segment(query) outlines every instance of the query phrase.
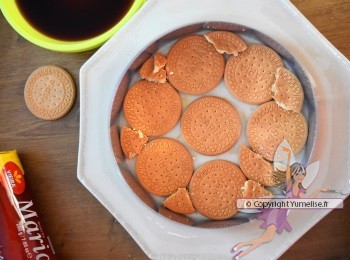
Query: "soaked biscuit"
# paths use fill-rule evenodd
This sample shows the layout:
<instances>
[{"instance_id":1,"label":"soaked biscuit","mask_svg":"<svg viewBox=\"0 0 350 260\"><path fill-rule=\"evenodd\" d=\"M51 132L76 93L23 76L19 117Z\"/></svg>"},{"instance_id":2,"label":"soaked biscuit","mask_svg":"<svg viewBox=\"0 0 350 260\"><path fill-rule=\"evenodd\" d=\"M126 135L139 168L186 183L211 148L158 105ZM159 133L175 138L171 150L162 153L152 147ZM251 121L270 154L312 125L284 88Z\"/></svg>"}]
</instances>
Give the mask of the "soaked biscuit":
<instances>
[{"instance_id":1,"label":"soaked biscuit","mask_svg":"<svg viewBox=\"0 0 350 260\"><path fill-rule=\"evenodd\" d=\"M279 55L270 48L262 45L251 45L244 51L239 53L238 57L233 56L227 61L225 71L225 84L228 89L235 97L243 102L254 104L261 104L272 99L272 92L271 87L274 81L276 69L284 66L282 60Z\"/></svg>"},{"instance_id":2,"label":"soaked biscuit","mask_svg":"<svg viewBox=\"0 0 350 260\"><path fill-rule=\"evenodd\" d=\"M241 131L241 124L239 115L235 107L230 103L224 99L219 97L209 96L211 97L203 97L192 102L187 108L183 114L181 121L181 132L186 142L197 152L206 155L215 155L223 153L232 148L239 138Z\"/></svg>"},{"instance_id":3,"label":"soaked biscuit","mask_svg":"<svg viewBox=\"0 0 350 260\"><path fill-rule=\"evenodd\" d=\"M180 188L185 188L191 179L193 171L193 162L192 157L188 151L179 141L168 138L160 138L151 141L147 144L138 156L136 162L136 174L140 183L146 190L155 195L162 196L168 196L174 193Z\"/></svg>"},{"instance_id":4,"label":"soaked biscuit","mask_svg":"<svg viewBox=\"0 0 350 260\"><path fill-rule=\"evenodd\" d=\"M189 186L189 190L192 202L196 210L203 215L211 219L220 220L227 219L235 215L238 211L236 203L237 199L241 197L241 193L240 189L244 184L246 178L238 166L228 161L222 160L214 160L206 163L199 167L194 173Z\"/></svg>"},{"instance_id":5,"label":"soaked biscuit","mask_svg":"<svg viewBox=\"0 0 350 260\"><path fill-rule=\"evenodd\" d=\"M211 90L217 86L223 77L225 65L224 57L216 51L213 45L208 42L202 35L190 35L178 40L171 48L168 53L166 66L167 76L170 83L178 90L185 93L195 95L203 94Z\"/></svg>"},{"instance_id":6,"label":"soaked biscuit","mask_svg":"<svg viewBox=\"0 0 350 260\"><path fill-rule=\"evenodd\" d=\"M247 124L247 139L253 151L258 153L266 159L272 161L274 157L274 153L279 145L285 138L291 146L294 154L297 155L298 153L303 147L306 141L308 130L306 119L302 113L286 110L277 105L275 101L271 101L261 105L250 117Z\"/></svg>"},{"instance_id":7,"label":"soaked biscuit","mask_svg":"<svg viewBox=\"0 0 350 260\"><path fill-rule=\"evenodd\" d=\"M177 91L168 83L159 83L149 82L145 80L142 80L135 83L128 91L124 100L123 108L125 117L130 126L134 129L140 130L145 134L149 136L160 136L170 131L177 123L181 114L181 108L182 106L181 99Z\"/></svg>"}]
</instances>

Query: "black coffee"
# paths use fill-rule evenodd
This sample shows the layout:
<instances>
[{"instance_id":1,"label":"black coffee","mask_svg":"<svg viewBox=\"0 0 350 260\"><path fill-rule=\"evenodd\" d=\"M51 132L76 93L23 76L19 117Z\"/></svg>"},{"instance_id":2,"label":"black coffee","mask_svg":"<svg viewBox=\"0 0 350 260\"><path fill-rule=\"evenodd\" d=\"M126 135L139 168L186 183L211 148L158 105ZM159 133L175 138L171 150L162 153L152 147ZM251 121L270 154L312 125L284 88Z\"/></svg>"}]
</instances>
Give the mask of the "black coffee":
<instances>
[{"instance_id":1,"label":"black coffee","mask_svg":"<svg viewBox=\"0 0 350 260\"><path fill-rule=\"evenodd\" d=\"M55 39L73 41L82 40L90 38L98 35L113 27L117 22L121 20L133 4L134 0L15 0L22 14L30 24L42 33Z\"/></svg>"}]
</instances>

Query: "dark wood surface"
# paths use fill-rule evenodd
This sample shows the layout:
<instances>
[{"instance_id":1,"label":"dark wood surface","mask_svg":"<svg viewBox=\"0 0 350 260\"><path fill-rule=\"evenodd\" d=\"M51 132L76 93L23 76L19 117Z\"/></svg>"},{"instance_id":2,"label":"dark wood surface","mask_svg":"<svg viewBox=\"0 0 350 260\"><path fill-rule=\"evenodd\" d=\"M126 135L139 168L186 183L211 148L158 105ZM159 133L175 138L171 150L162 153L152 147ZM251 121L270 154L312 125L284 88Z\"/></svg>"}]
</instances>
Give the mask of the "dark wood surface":
<instances>
[{"instance_id":1,"label":"dark wood surface","mask_svg":"<svg viewBox=\"0 0 350 260\"><path fill-rule=\"evenodd\" d=\"M21 160L27 175L27 180L33 192L33 198L37 205L46 225L59 259L147 259L144 253L123 228L101 204L81 185L76 176L79 132L79 84L78 77L79 69L86 60L95 52L93 51L72 54L58 53L43 49L32 44L20 36L14 31L0 13L0 150L18 149ZM33 116L25 106L23 94L24 85L27 78L33 70L40 66L50 64L61 66L71 73L78 87L78 96L72 109L68 115L58 121L46 121L40 120ZM344 259L350 256L350 199L345 200L344 209L333 211L317 224L289 249L281 258L286 259L300 258L305 259ZM306 16L325 37L349 59L350 55L350 0L292 0L298 9Z\"/></svg>"}]
</instances>

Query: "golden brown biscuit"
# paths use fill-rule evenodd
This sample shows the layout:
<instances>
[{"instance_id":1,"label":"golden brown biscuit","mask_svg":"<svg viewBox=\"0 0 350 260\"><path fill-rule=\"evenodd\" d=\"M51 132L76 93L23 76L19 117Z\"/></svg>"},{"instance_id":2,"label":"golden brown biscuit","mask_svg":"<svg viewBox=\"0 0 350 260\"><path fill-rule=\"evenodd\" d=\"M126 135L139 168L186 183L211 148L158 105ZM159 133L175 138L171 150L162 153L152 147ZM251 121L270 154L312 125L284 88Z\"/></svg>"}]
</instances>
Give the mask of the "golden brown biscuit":
<instances>
[{"instance_id":1,"label":"golden brown biscuit","mask_svg":"<svg viewBox=\"0 0 350 260\"><path fill-rule=\"evenodd\" d=\"M239 163L240 167L243 172L247 177L247 178L255 181L265 186L272 186L277 184L274 178L274 174L273 165L269 162L265 160L262 156L254 152L244 145L242 143L239 150Z\"/></svg>"},{"instance_id":2,"label":"golden brown biscuit","mask_svg":"<svg viewBox=\"0 0 350 260\"><path fill-rule=\"evenodd\" d=\"M228 89L235 97L243 102L254 104L261 104L272 99L272 92L271 87L274 81L275 76L274 74L277 68L284 66L282 60L279 55L270 48L263 45L250 45L245 51L240 52L238 56L231 56L229 60L227 61L225 71L225 84Z\"/></svg>"},{"instance_id":3,"label":"golden brown biscuit","mask_svg":"<svg viewBox=\"0 0 350 260\"><path fill-rule=\"evenodd\" d=\"M143 134L140 130L133 130L125 126L123 126L121 130L120 139L121 146L124 153L127 159L128 158L129 159L139 154L149 139L147 135Z\"/></svg>"},{"instance_id":4,"label":"golden brown biscuit","mask_svg":"<svg viewBox=\"0 0 350 260\"><path fill-rule=\"evenodd\" d=\"M228 161L222 160L214 160L206 163L199 167L194 173L189 186L189 191L192 202L196 210L203 215L211 219L220 220L227 219L235 215L238 211L236 203L237 203L237 198L241 198L241 193L240 189L244 184L246 178L238 166Z\"/></svg>"},{"instance_id":5,"label":"golden brown biscuit","mask_svg":"<svg viewBox=\"0 0 350 260\"><path fill-rule=\"evenodd\" d=\"M186 225L191 226L193 225L193 221L186 216L178 213L176 213L162 206L161 206L158 211L161 215L169 219L179 223L182 224Z\"/></svg>"},{"instance_id":6,"label":"golden brown biscuit","mask_svg":"<svg viewBox=\"0 0 350 260\"><path fill-rule=\"evenodd\" d=\"M179 91L189 94L197 95L205 93L216 87L222 79L225 67L224 57L217 52L212 44L211 44L201 35L190 35L178 40L171 48L168 53L166 67L167 77L170 83Z\"/></svg>"},{"instance_id":7,"label":"golden brown biscuit","mask_svg":"<svg viewBox=\"0 0 350 260\"><path fill-rule=\"evenodd\" d=\"M76 92L75 84L72 78L68 72L61 68L56 66L42 66L37 69L30 75L25 84L24 93L25 103L32 114L41 119L48 120L53 120L61 118L69 112L74 103Z\"/></svg>"},{"instance_id":8,"label":"golden brown biscuit","mask_svg":"<svg viewBox=\"0 0 350 260\"><path fill-rule=\"evenodd\" d=\"M165 56L159 52L158 52L154 54L154 67L153 72L156 73L162 69L163 68L164 68L167 62L167 60Z\"/></svg>"},{"instance_id":9,"label":"golden brown biscuit","mask_svg":"<svg viewBox=\"0 0 350 260\"><path fill-rule=\"evenodd\" d=\"M256 198L267 197L272 195L272 192L271 192L267 190L260 184L259 183L252 180L247 180L241 188L242 192L242 198L246 198L244 199L251 198Z\"/></svg>"},{"instance_id":10,"label":"golden brown biscuit","mask_svg":"<svg viewBox=\"0 0 350 260\"><path fill-rule=\"evenodd\" d=\"M284 68L277 69L275 74L276 79L272 87L273 98L278 105L287 110L292 110L298 112L300 112L303 105L304 95L303 89L301 84L297 77L290 71Z\"/></svg>"},{"instance_id":11,"label":"golden brown biscuit","mask_svg":"<svg viewBox=\"0 0 350 260\"><path fill-rule=\"evenodd\" d=\"M274 157L274 153L279 145L285 138L291 146L294 154L297 155L299 151L303 148L307 138L308 128L306 120L303 114L298 112L284 110L273 101L261 105L250 117L247 124L247 135L248 141L253 151L258 153L266 159L272 161Z\"/></svg>"},{"instance_id":12,"label":"golden brown biscuit","mask_svg":"<svg viewBox=\"0 0 350 260\"><path fill-rule=\"evenodd\" d=\"M119 134L118 127L117 125L114 125L110 127L110 135L113 152L117 163L118 163L124 160L124 155L121 147Z\"/></svg>"},{"instance_id":13,"label":"golden brown biscuit","mask_svg":"<svg viewBox=\"0 0 350 260\"><path fill-rule=\"evenodd\" d=\"M235 107L223 98L211 96L209 97L203 97L196 100L189 105L183 114L181 121L181 131L185 141L197 152L206 155L215 155L223 153L232 148L240 136L241 130L241 124L239 115Z\"/></svg>"},{"instance_id":14,"label":"golden brown biscuit","mask_svg":"<svg viewBox=\"0 0 350 260\"><path fill-rule=\"evenodd\" d=\"M142 80L137 82L130 88L125 97L123 107L124 115L131 128L140 130L145 134L149 136L160 136L170 131L177 123L180 117L182 105L181 99L177 91L168 83L157 83L149 82L145 80Z\"/></svg>"},{"instance_id":15,"label":"golden brown biscuit","mask_svg":"<svg viewBox=\"0 0 350 260\"><path fill-rule=\"evenodd\" d=\"M179 141L168 138L160 138L152 140L148 143L138 156L136 162L136 174L140 183L146 190L155 195L162 196L167 196L172 194L180 188L185 188L191 179L193 171L193 160L191 155L188 151Z\"/></svg>"},{"instance_id":16,"label":"golden brown biscuit","mask_svg":"<svg viewBox=\"0 0 350 260\"><path fill-rule=\"evenodd\" d=\"M189 195L186 189L187 188L179 188L175 193L170 196L163 202L163 206L177 213L182 214L191 214L195 212L195 210L193 206Z\"/></svg>"},{"instance_id":17,"label":"golden brown biscuit","mask_svg":"<svg viewBox=\"0 0 350 260\"><path fill-rule=\"evenodd\" d=\"M127 92L130 78L129 71L127 71L123 77L120 82L112 104L111 117L111 122L113 122L113 121L117 116L122 107L123 101Z\"/></svg>"},{"instance_id":18,"label":"golden brown biscuit","mask_svg":"<svg viewBox=\"0 0 350 260\"><path fill-rule=\"evenodd\" d=\"M145 79L151 82L164 83L166 82L166 72L164 68L158 68L158 69L155 73L155 58L156 57L152 56L146 60L141 67L139 71L139 74L142 79Z\"/></svg>"},{"instance_id":19,"label":"golden brown biscuit","mask_svg":"<svg viewBox=\"0 0 350 260\"><path fill-rule=\"evenodd\" d=\"M209 42L213 44L216 50L221 54L227 53L228 54L232 54L236 56L238 55L238 53L243 51L247 49L247 46L245 42L237 35L231 32L225 31L211 31L213 32L206 33L204 36Z\"/></svg>"},{"instance_id":20,"label":"golden brown biscuit","mask_svg":"<svg viewBox=\"0 0 350 260\"><path fill-rule=\"evenodd\" d=\"M137 181L132 175L129 171L121 167L120 166L120 170L125 180L129 186L140 199L147 205L154 210L158 209L157 208L156 204L152 197L151 198L150 194L145 191L140 185Z\"/></svg>"}]
</instances>

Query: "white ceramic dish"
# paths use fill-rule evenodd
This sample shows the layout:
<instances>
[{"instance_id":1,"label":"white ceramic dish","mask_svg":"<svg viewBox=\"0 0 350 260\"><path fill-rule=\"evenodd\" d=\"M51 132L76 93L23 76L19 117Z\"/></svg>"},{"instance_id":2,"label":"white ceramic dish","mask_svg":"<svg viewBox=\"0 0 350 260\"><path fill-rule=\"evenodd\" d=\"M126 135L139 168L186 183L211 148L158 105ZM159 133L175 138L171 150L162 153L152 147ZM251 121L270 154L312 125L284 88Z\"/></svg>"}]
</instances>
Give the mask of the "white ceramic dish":
<instances>
[{"instance_id":1,"label":"white ceramic dish","mask_svg":"<svg viewBox=\"0 0 350 260\"><path fill-rule=\"evenodd\" d=\"M309 189L311 191L324 186L340 189L348 187L350 178L348 166L349 152L349 90L347 83L350 73L350 62L330 44L288 1L232 0L193 0L189 1L149 0L130 22L104 45L81 69L80 77L81 105L81 116L78 173L78 178L89 190L113 215L126 229L150 258L155 259L168 258L231 259L230 248L238 242L252 239L263 231L259 228L260 221L254 221L237 226L217 229L207 229L185 226L169 220L163 217L143 204L126 184L115 162L109 138L110 114L111 106L116 89L122 77L132 62L144 49L162 36L179 28L193 24L209 21L216 21L240 24L254 29L270 37L286 48L289 52L304 68L306 76L311 83L317 110L317 132L315 131L315 144L311 147L310 162L320 160L320 170L316 180ZM264 255L266 259L277 258L302 235L330 211L328 210L293 210L287 217L293 228L291 233L284 232L271 242L257 249L244 258L251 259ZM328 196L345 198L345 196L332 194Z\"/></svg>"}]
</instances>

